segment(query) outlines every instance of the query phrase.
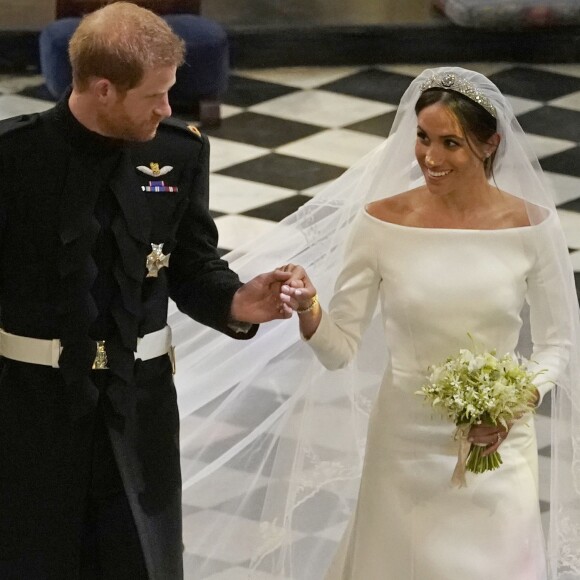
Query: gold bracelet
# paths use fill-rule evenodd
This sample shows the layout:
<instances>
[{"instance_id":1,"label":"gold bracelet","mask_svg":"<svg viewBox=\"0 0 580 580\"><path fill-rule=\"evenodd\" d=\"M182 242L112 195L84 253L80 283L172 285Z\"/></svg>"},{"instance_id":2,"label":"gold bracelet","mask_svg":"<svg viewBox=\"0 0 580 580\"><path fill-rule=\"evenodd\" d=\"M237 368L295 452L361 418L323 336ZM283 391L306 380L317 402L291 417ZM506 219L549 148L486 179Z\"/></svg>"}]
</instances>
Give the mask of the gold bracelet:
<instances>
[{"instance_id":1,"label":"gold bracelet","mask_svg":"<svg viewBox=\"0 0 580 580\"><path fill-rule=\"evenodd\" d=\"M310 302L309 306L303 309L298 309L296 310L297 314L301 314L309 312L315 308L315 306L319 304L319 302L317 294L315 294L312 298L311 302Z\"/></svg>"}]
</instances>

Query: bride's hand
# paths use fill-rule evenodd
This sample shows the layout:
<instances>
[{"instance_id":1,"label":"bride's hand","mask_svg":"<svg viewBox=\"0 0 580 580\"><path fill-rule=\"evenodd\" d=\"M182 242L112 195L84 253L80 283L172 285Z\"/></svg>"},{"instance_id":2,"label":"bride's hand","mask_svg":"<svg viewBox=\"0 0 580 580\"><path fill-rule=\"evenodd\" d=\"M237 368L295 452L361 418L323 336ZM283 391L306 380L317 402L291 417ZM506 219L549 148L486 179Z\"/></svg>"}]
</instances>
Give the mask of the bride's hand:
<instances>
[{"instance_id":1,"label":"bride's hand","mask_svg":"<svg viewBox=\"0 0 580 580\"><path fill-rule=\"evenodd\" d=\"M295 311L308 309L317 293L304 268L298 265L288 264L279 269L285 272L289 272L293 275L281 286L280 300Z\"/></svg>"},{"instance_id":2,"label":"bride's hand","mask_svg":"<svg viewBox=\"0 0 580 580\"><path fill-rule=\"evenodd\" d=\"M470 428L468 435L468 441L477 445L485 446L487 448L482 452L482 456L487 456L498 450L499 447L506 438L514 423L528 413L523 413L515 416L512 420L507 422L507 429L501 425L488 425L484 424L474 425ZM540 397L537 387L534 393L534 399L530 403L531 410L535 409L539 401Z\"/></svg>"},{"instance_id":3,"label":"bride's hand","mask_svg":"<svg viewBox=\"0 0 580 580\"><path fill-rule=\"evenodd\" d=\"M507 429L501 425L488 425L484 424L474 425L470 428L468 435L468 441L476 445L485 446L485 450L482 452L482 456L487 456L498 450L499 447L508 435L512 425L513 424L508 422L508 427Z\"/></svg>"}]
</instances>

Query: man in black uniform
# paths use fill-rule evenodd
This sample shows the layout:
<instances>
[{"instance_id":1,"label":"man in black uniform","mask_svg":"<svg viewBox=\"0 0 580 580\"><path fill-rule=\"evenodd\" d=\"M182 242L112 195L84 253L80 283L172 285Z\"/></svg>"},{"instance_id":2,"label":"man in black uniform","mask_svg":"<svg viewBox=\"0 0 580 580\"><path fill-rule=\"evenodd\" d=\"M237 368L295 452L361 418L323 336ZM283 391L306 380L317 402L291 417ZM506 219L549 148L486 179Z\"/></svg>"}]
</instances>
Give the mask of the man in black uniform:
<instances>
[{"instance_id":1,"label":"man in black uniform","mask_svg":"<svg viewBox=\"0 0 580 580\"><path fill-rule=\"evenodd\" d=\"M0 162L6 184L0 198L0 306L1 310L0 439L0 579L5 580L65 580L99 578L114 580L173 580L182 578L181 501L177 404L172 372L171 336L166 321L169 296L189 317L236 338L251 338L258 323L291 315L278 301L279 286L290 274L272 271L243 284L216 252L217 231L208 211L208 140L194 128L167 118L171 113L167 95L183 57L183 43L158 16L132 4L119 1L85 17L70 42L73 90L49 112L0 122Z\"/></svg>"}]
</instances>

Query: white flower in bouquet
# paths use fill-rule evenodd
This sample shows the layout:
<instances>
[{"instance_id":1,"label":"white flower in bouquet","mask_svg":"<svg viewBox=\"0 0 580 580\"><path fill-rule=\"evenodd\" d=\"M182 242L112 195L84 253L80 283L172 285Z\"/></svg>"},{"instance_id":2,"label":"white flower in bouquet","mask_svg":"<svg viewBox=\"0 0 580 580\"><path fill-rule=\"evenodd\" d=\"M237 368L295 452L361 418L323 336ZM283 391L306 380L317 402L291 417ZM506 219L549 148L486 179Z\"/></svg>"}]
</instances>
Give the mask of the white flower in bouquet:
<instances>
[{"instance_id":1,"label":"white flower in bouquet","mask_svg":"<svg viewBox=\"0 0 580 580\"><path fill-rule=\"evenodd\" d=\"M526 360L513 354L508 353L498 358L495 350L478 353L462 348L457 356L447 358L442 364L430 366L426 384L418 392L435 408L440 410L452 420L457 427L456 434L464 444L470 427L476 424L501 425L507 429L510 422L533 410L537 391L533 381L543 371L531 372L526 367ZM465 485L465 470L477 473L497 469L502 463L501 455L496 451L486 457L482 455L484 447L475 444L468 446L467 454L460 447L457 467L452 479L453 483L461 487Z\"/></svg>"}]
</instances>

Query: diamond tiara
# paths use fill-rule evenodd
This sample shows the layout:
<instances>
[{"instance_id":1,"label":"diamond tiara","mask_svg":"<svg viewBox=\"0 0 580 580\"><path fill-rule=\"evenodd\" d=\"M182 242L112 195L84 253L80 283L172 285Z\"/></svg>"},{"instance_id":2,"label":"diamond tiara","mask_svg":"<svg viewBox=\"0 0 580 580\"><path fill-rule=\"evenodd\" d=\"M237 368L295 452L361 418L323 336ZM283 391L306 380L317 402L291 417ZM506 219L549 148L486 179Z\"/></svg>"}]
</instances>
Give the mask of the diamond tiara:
<instances>
[{"instance_id":1,"label":"diamond tiara","mask_svg":"<svg viewBox=\"0 0 580 580\"><path fill-rule=\"evenodd\" d=\"M497 118L496 109L489 99L484 95L471 83L465 80L453 73L442 73L440 74L433 74L429 79L422 83L420 87L421 93L432 88L440 88L454 91L460 93L484 108L495 118Z\"/></svg>"}]
</instances>

